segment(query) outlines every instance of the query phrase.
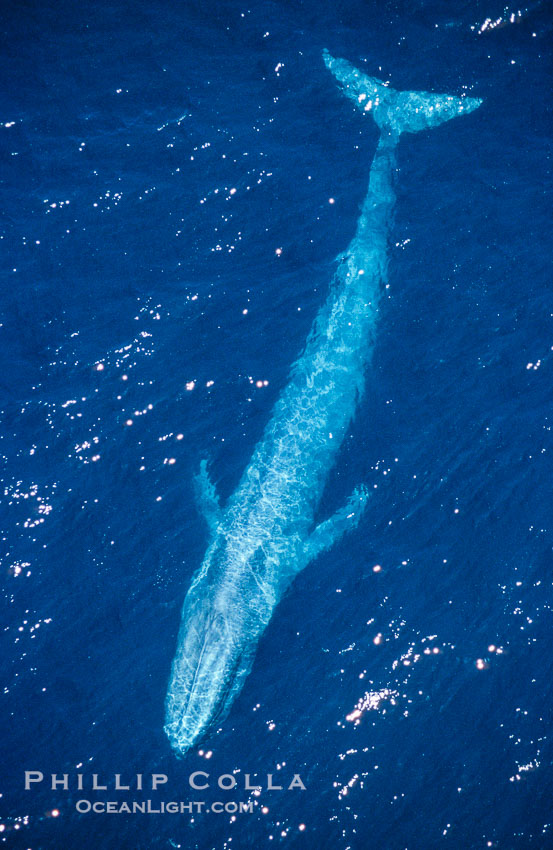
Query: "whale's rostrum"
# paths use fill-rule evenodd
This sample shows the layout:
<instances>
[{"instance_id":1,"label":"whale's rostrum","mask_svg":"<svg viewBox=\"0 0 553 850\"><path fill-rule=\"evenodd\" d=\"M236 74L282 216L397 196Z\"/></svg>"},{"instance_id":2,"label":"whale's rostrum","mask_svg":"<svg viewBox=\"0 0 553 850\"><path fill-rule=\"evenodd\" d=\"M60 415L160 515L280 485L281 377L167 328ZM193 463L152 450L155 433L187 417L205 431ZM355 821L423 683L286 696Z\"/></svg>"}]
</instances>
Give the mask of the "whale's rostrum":
<instances>
[{"instance_id":1,"label":"whale's rostrum","mask_svg":"<svg viewBox=\"0 0 553 850\"><path fill-rule=\"evenodd\" d=\"M338 260L329 293L314 322L303 351L291 369L290 377L235 492L222 507L203 461L196 480L198 500L209 529L210 540L203 562L194 576L184 602L180 630L167 693L165 731L175 752L183 754L225 717L250 671L257 643L283 594L296 574L359 522L369 493L360 485L341 509L314 528L314 519L326 480L361 397L374 343L381 295L387 278L387 247L394 203L395 153L400 135L429 129L459 115L468 114L480 105L480 99L418 92L399 92L324 50L323 59L344 92L365 114L373 115L381 134L370 170L369 185L352 241Z\"/></svg>"}]
</instances>

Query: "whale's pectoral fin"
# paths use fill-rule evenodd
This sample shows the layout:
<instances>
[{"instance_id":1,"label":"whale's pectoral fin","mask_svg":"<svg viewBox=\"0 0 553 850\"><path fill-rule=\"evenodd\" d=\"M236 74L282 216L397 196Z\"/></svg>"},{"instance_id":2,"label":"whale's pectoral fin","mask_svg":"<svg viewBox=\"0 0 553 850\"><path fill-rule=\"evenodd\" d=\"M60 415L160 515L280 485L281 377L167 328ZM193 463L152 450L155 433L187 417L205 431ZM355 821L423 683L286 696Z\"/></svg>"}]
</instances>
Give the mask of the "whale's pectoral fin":
<instances>
[{"instance_id":1,"label":"whale's pectoral fin","mask_svg":"<svg viewBox=\"0 0 553 850\"><path fill-rule=\"evenodd\" d=\"M207 523L210 530L214 531L217 527L221 519L221 510L218 495L216 489L209 476L207 468L207 460L203 459L200 465L200 470L194 479L197 504L200 511Z\"/></svg>"},{"instance_id":2,"label":"whale's pectoral fin","mask_svg":"<svg viewBox=\"0 0 553 850\"><path fill-rule=\"evenodd\" d=\"M362 516L367 504L369 492L363 485L355 489L345 505L336 512L333 516L319 524L313 531L308 539L306 549L307 562L314 560L318 555L332 547L341 537L345 533L356 528Z\"/></svg>"}]
</instances>

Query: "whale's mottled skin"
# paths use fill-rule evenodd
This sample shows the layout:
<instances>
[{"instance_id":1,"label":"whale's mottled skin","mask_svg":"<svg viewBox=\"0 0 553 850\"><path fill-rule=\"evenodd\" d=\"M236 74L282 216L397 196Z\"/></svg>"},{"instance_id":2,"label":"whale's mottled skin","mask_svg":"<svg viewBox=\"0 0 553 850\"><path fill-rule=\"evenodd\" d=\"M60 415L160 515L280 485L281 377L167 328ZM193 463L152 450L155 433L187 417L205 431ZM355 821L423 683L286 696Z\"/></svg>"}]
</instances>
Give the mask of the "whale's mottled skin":
<instances>
[{"instance_id":1,"label":"whale's mottled skin","mask_svg":"<svg viewBox=\"0 0 553 850\"><path fill-rule=\"evenodd\" d=\"M364 486L354 491L346 505L331 518L314 527L314 517L330 470L363 392L366 370L373 349L381 294L386 281L388 236L394 204L395 150L401 133L425 130L479 107L480 99L413 92L398 92L325 51L323 60L344 91L363 113L373 115L381 134L370 170L368 190L352 241L340 258L326 301L319 311L302 353L291 369L290 377L237 488L222 508L203 462L197 481L200 501L212 535L201 567L196 571L184 602L180 630L167 693L165 731L175 752L183 754L225 716L249 673L257 643L293 576L359 522L367 497Z\"/></svg>"}]
</instances>

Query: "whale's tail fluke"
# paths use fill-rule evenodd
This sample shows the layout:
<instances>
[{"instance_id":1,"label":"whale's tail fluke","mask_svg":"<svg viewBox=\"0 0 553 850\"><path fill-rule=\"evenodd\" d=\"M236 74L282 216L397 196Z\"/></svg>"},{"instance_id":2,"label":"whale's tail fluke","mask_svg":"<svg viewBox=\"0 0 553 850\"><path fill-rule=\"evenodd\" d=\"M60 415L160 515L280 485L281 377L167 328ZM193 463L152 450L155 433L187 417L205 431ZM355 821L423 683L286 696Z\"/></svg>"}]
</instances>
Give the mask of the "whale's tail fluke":
<instances>
[{"instance_id":1,"label":"whale's tail fluke","mask_svg":"<svg viewBox=\"0 0 553 850\"><path fill-rule=\"evenodd\" d=\"M346 60L332 57L327 50L323 50L324 63L337 79L345 95L350 99L365 113L371 113L380 129L395 135L405 132L413 133L437 126L457 116L470 113L481 105L482 99L464 96L460 97L415 91L397 91L374 77L367 76Z\"/></svg>"}]
</instances>

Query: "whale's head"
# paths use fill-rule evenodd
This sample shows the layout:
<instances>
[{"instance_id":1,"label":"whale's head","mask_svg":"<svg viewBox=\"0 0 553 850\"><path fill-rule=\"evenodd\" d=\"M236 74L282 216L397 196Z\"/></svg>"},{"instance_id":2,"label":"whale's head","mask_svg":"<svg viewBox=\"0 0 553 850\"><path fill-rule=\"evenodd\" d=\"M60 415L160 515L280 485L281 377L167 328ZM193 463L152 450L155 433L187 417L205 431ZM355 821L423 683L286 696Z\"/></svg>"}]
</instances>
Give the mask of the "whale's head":
<instances>
[{"instance_id":1,"label":"whale's head","mask_svg":"<svg viewBox=\"0 0 553 850\"><path fill-rule=\"evenodd\" d=\"M193 582L185 599L176 655L173 663L166 701L165 731L176 754L183 755L192 747L200 743L205 737L227 714L233 701L240 691L250 670L261 625L252 595L239 582L226 584L217 579L222 571L202 568ZM227 550L218 554L228 561L229 554Z\"/></svg>"},{"instance_id":2,"label":"whale's head","mask_svg":"<svg viewBox=\"0 0 553 850\"><path fill-rule=\"evenodd\" d=\"M207 601L207 609L202 605L200 600L190 600L190 607L189 611L185 611L181 628L178 651L173 665L166 703L166 716L165 731L173 748L182 755L201 741L214 726L225 717L234 698L241 689L250 667L247 645L229 618L229 613L212 608Z\"/></svg>"}]
</instances>

